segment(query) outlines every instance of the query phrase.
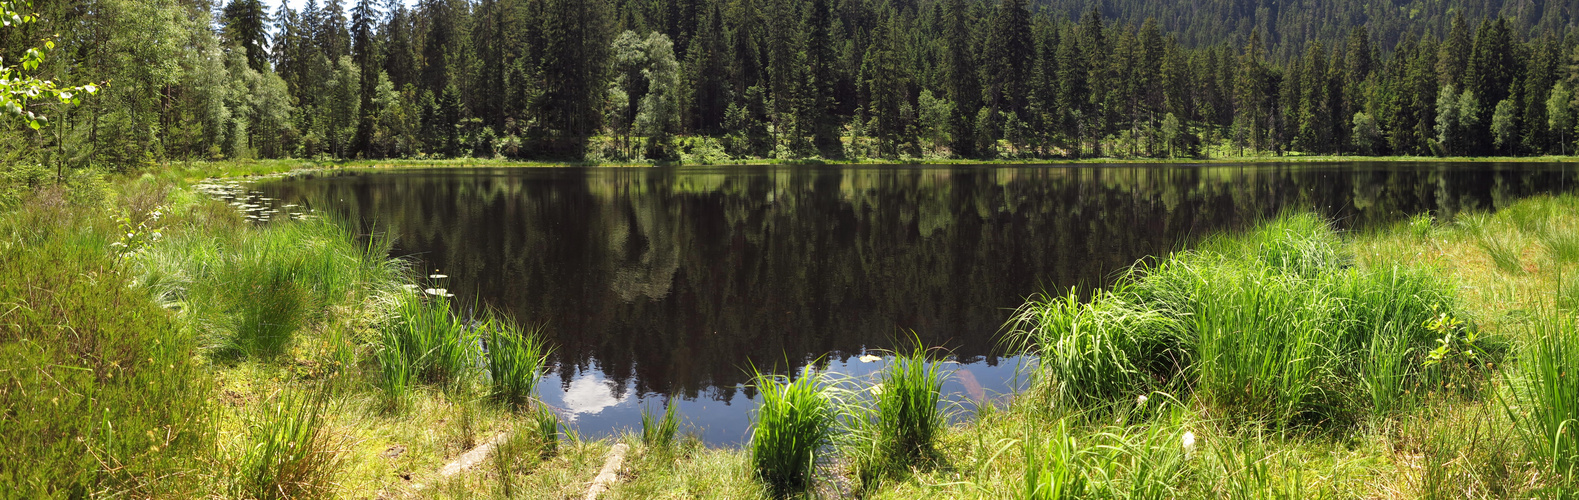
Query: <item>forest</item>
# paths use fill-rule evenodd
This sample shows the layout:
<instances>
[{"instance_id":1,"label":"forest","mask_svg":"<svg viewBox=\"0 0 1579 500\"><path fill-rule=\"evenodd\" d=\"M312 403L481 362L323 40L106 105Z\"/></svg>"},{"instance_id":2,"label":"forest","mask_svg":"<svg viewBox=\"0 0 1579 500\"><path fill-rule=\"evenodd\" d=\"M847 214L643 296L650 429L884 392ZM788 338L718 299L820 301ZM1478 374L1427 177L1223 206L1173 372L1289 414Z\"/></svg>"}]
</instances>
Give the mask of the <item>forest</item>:
<instances>
[{"instance_id":1,"label":"forest","mask_svg":"<svg viewBox=\"0 0 1579 500\"><path fill-rule=\"evenodd\" d=\"M745 159L860 160L1217 157L1297 154L1491 156L1567 154L1575 140L1574 45L1566 4L1367 2L1196 2L1055 0L470 0L297 0L271 11L259 0L58 0L31 4L39 21L0 30L0 55L13 62L44 44L53 48L33 65L37 78L102 87L74 102L34 100L25 111L40 120L6 124L2 163L61 169L116 169L167 161L262 158L349 159L497 158L558 161L715 163Z\"/></svg>"}]
</instances>

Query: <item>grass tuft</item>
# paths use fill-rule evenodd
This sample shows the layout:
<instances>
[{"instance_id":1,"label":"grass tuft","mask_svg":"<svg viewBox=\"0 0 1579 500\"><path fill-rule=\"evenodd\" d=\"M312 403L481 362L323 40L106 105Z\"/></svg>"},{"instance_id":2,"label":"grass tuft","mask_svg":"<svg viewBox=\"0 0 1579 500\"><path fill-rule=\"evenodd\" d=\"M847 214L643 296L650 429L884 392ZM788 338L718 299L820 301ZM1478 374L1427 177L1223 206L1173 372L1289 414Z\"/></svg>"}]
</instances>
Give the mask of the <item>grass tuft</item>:
<instances>
[{"instance_id":1,"label":"grass tuft","mask_svg":"<svg viewBox=\"0 0 1579 500\"><path fill-rule=\"evenodd\" d=\"M756 387L762 397L748 447L755 472L774 495L786 496L804 491L811 485L815 471L816 459L821 449L830 443L834 419L833 409L822 376L808 367L796 378L756 373L754 378Z\"/></svg>"},{"instance_id":2,"label":"grass tuft","mask_svg":"<svg viewBox=\"0 0 1579 500\"><path fill-rule=\"evenodd\" d=\"M1508 412L1525 437L1528 448L1538 454L1538 460L1548 465L1550 473L1568 486L1577 486L1575 473L1579 471L1579 375L1579 325L1571 314L1547 312L1534 321L1531 339L1520 356L1519 379L1509 380L1512 397Z\"/></svg>"},{"instance_id":3,"label":"grass tuft","mask_svg":"<svg viewBox=\"0 0 1579 500\"><path fill-rule=\"evenodd\" d=\"M1420 367L1421 356L1436 339L1425 323L1453 301L1450 287L1419 267L1355 268L1341 248L1336 232L1314 215L1298 214L1273 220L1241 237L1217 237L1195 251L1176 254L1155 264L1138 267L1083 304L1075 294L1033 300L1016 315L1011 333L1013 346L1040 357L1037 375L1061 405L1085 410L1122 401L1159 389L1192 394L1208 404L1279 425L1346 422L1366 413L1387 413L1399 409L1400 398L1429 374Z\"/></svg>"},{"instance_id":4,"label":"grass tuft","mask_svg":"<svg viewBox=\"0 0 1579 500\"><path fill-rule=\"evenodd\" d=\"M872 406L860 409L854 421L856 446L852 447L854 468L863 488L871 489L884 479L898 477L909 469L926 465L938 459L936 445L946 423L947 415L942 407L941 389L944 376L939 363L928 361L926 350L921 347L917 346L912 352L897 354L879 374L877 383L870 392L875 394Z\"/></svg>"},{"instance_id":5,"label":"grass tuft","mask_svg":"<svg viewBox=\"0 0 1579 500\"><path fill-rule=\"evenodd\" d=\"M678 431L679 421L677 413L677 406L672 404L666 404L662 417L657 416L650 408L643 408L641 416L642 438L643 444L654 449L667 449L673 444Z\"/></svg>"},{"instance_id":6,"label":"grass tuft","mask_svg":"<svg viewBox=\"0 0 1579 500\"><path fill-rule=\"evenodd\" d=\"M234 462L233 487L238 495L259 499L294 498L326 498L332 496L334 477L341 466L340 452L333 447L323 416L329 400L325 392L312 396L290 393L281 394L268 402L263 410L247 422L247 441Z\"/></svg>"},{"instance_id":7,"label":"grass tuft","mask_svg":"<svg viewBox=\"0 0 1579 500\"><path fill-rule=\"evenodd\" d=\"M535 396L538 384L542 381L550 349L538 330L523 330L513 322L490 314L483 319L478 327L487 348L486 354L488 371L492 394L495 399L515 408L524 408Z\"/></svg>"},{"instance_id":8,"label":"grass tuft","mask_svg":"<svg viewBox=\"0 0 1579 500\"><path fill-rule=\"evenodd\" d=\"M381 385L388 391L387 395L394 399L401 397L413 381L437 384L446 388L460 387L468 381L478 360L477 345L477 329L471 328L453 314L451 302L441 297L428 297L406 292L395 295L392 316L381 329L377 341Z\"/></svg>"}]
</instances>

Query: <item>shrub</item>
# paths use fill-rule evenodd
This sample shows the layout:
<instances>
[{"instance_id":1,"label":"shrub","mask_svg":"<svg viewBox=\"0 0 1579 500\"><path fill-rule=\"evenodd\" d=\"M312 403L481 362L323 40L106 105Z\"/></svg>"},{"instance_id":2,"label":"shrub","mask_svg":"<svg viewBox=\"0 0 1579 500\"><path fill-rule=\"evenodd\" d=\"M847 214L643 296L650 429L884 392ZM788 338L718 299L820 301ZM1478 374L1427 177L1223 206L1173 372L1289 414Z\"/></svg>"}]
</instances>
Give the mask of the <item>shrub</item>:
<instances>
[{"instance_id":1,"label":"shrub","mask_svg":"<svg viewBox=\"0 0 1579 500\"><path fill-rule=\"evenodd\" d=\"M208 420L211 377L194 362L194 349L169 312L152 303L110 247L114 226L107 216L38 195L23 208L0 217L0 360L0 446L0 495L29 498L64 496L197 496L191 475L171 473L195 468L213 440Z\"/></svg>"}]
</instances>

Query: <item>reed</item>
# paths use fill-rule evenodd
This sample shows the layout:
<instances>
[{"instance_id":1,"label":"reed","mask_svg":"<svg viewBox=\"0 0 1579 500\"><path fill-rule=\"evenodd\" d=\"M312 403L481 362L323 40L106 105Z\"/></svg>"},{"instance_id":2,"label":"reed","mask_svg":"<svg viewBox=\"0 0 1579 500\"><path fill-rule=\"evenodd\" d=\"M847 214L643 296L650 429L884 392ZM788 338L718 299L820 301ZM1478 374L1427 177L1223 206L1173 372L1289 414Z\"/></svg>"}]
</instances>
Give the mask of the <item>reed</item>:
<instances>
[{"instance_id":1,"label":"reed","mask_svg":"<svg viewBox=\"0 0 1579 500\"><path fill-rule=\"evenodd\" d=\"M757 475L774 495L786 496L803 491L812 483L818 455L822 449L830 443L834 419L833 406L826 392L826 386L821 375L808 367L796 378L756 373L754 378L756 387L762 398L751 433L749 448L752 465Z\"/></svg>"}]
</instances>

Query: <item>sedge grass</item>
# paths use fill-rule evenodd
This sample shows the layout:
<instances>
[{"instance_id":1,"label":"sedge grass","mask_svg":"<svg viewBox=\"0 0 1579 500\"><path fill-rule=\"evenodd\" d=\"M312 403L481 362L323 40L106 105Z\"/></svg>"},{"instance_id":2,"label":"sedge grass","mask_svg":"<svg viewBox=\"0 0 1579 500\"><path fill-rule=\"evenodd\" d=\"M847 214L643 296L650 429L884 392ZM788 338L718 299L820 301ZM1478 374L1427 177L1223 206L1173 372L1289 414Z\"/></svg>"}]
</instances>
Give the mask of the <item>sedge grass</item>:
<instances>
[{"instance_id":1,"label":"sedge grass","mask_svg":"<svg viewBox=\"0 0 1579 500\"><path fill-rule=\"evenodd\" d=\"M1153 264L1139 266L1085 303L1074 294L1033 300L1014 317L1011 337L1017 350L1038 355L1038 376L1059 402L1070 408L1096 408L1160 389L1191 395L1211 404L1280 426L1344 422L1368 414L1398 411L1405 393L1431 375L1419 369L1420 354L1435 340L1423 323L1454 303L1451 287L1420 267L1359 268L1352 265L1334 229L1313 215L1294 213L1268 222L1239 237L1213 237L1198 250L1176 254Z\"/></svg>"},{"instance_id":2,"label":"sedge grass","mask_svg":"<svg viewBox=\"0 0 1579 500\"><path fill-rule=\"evenodd\" d=\"M380 379L387 390L404 390L414 381L435 384L445 388L459 388L469 381L478 358L477 329L470 327L453 313L451 302L443 297L430 297L407 292L394 295L392 316L380 330L376 347L382 373ZM398 398L404 392L390 392L391 397Z\"/></svg>"},{"instance_id":3,"label":"sedge grass","mask_svg":"<svg viewBox=\"0 0 1579 500\"><path fill-rule=\"evenodd\" d=\"M550 348L546 344L539 330L524 330L512 321L489 314L477 327L487 347L486 358L492 397L512 407L523 408L535 397L538 384L542 381Z\"/></svg>"},{"instance_id":4,"label":"sedge grass","mask_svg":"<svg viewBox=\"0 0 1579 500\"><path fill-rule=\"evenodd\" d=\"M796 378L756 373L754 377L756 387L762 399L756 413L748 447L755 473L773 494L782 497L805 491L813 482L818 454L831 442L834 419L833 405L826 392L827 388L821 374L808 367Z\"/></svg>"},{"instance_id":5,"label":"sedge grass","mask_svg":"<svg viewBox=\"0 0 1579 500\"><path fill-rule=\"evenodd\" d=\"M848 448L853 468L863 488L872 489L885 479L898 477L910 469L929 465L939 459L936 444L948 419L942 401L941 390L944 375L938 362L928 360L926 350L920 347L917 339L918 346L910 352L898 353L878 375L878 383L869 390L874 396L870 405L851 407L856 413L850 434L856 444Z\"/></svg>"}]
</instances>

